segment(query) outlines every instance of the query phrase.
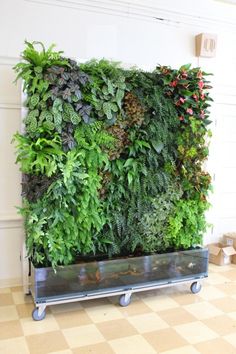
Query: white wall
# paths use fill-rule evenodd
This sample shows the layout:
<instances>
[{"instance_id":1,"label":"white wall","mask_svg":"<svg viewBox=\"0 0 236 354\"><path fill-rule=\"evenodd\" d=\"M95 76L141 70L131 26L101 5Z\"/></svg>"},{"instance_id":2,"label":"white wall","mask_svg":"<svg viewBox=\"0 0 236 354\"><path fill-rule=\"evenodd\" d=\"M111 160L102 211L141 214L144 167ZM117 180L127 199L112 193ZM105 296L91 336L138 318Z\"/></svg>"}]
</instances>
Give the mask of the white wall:
<instances>
[{"instance_id":1,"label":"white wall","mask_svg":"<svg viewBox=\"0 0 236 354\"><path fill-rule=\"evenodd\" d=\"M201 65L205 70L214 73L213 81L215 102L212 107L212 115L214 136L212 141L209 168L214 178L215 191L212 199L213 206L209 214L209 220L215 225L206 236L205 241L210 242L219 238L223 232L236 231L236 209L235 205L236 189L234 181L236 180L236 161L235 157L236 143L236 49L235 45L236 27L236 6L224 4L213 0L136 0L122 1L110 0L60 0L1 0L0 5L0 132L0 194L0 286L20 284L21 274L20 252L22 241L22 224L14 206L20 205L20 173L15 165L13 148L10 143L13 133L20 128L20 86L13 85L14 74L12 68L24 46L24 39L41 41L46 45L56 43L58 49L63 49L66 56L86 59L104 57L138 65L143 68L152 69L157 63L176 67L190 62L195 66ZM216 59L198 59L194 56L194 35L203 32L217 33L219 38Z\"/></svg>"}]
</instances>

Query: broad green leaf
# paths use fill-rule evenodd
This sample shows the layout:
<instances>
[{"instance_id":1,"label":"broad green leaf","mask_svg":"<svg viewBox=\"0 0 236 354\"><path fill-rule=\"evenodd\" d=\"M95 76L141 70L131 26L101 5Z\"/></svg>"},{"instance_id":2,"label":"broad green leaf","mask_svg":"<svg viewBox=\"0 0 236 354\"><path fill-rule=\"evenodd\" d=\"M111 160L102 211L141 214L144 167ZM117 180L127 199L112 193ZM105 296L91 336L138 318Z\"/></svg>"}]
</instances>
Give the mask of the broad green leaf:
<instances>
[{"instance_id":1,"label":"broad green leaf","mask_svg":"<svg viewBox=\"0 0 236 354\"><path fill-rule=\"evenodd\" d=\"M113 112L117 112L118 110L118 108L116 104L112 102L110 105L111 105L111 109Z\"/></svg>"},{"instance_id":2,"label":"broad green leaf","mask_svg":"<svg viewBox=\"0 0 236 354\"><path fill-rule=\"evenodd\" d=\"M114 88L111 81L109 79L107 82L108 87L107 85L107 87L108 93L112 95L114 95Z\"/></svg>"},{"instance_id":3,"label":"broad green leaf","mask_svg":"<svg viewBox=\"0 0 236 354\"><path fill-rule=\"evenodd\" d=\"M129 171L127 176L128 178L128 183L129 185L132 184L133 178L133 174Z\"/></svg>"},{"instance_id":4,"label":"broad green leaf","mask_svg":"<svg viewBox=\"0 0 236 354\"><path fill-rule=\"evenodd\" d=\"M180 93L182 96L192 96L194 92L187 90L182 89L184 90L182 90L181 88Z\"/></svg>"},{"instance_id":5,"label":"broad green leaf","mask_svg":"<svg viewBox=\"0 0 236 354\"><path fill-rule=\"evenodd\" d=\"M151 143L156 152L159 153L161 152L164 146L162 142L157 142L153 140L152 139Z\"/></svg>"},{"instance_id":6,"label":"broad green leaf","mask_svg":"<svg viewBox=\"0 0 236 354\"><path fill-rule=\"evenodd\" d=\"M183 65L182 65L179 70L182 71L188 71L191 67L191 63Z\"/></svg>"},{"instance_id":7,"label":"broad green leaf","mask_svg":"<svg viewBox=\"0 0 236 354\"><path fill-rule=\"evenodd\" d=\"M33 110L38 104L40 99L39 94L35 94L31 96L30 101L30 105L32 108Z\"/></svg>"},{"instance_id":8,"label":"broad green leaf","mask_svg":"<svg viewBox=\"0 0 236 354\"><path fill-rule=\"evenodd\" d=\"M108 87L104 85L102 88L102 93L106 96L109 94L108 89Z\"/></svg>"},{"instance_id":9,"label":"broad green leaf","mask_svg":"<svg viewBox=\"0 0 236 354\"><path fill-rule=\"evenodd\" d=\"M116 101L119 108L121 109L122 101L122 100L124 96L124 90L123 90L119 88L118 89L116 93Z\"/></svg>"},{"instance_id":10,"label":"broad green leaf","mask_svg":"<svg viewBox=\"0 0 236 354\"><path fill-rule=\"evenodd\" d=\"M130 166L134 164L135 160L134 158L128 158L125 163L124 166L125 167L126 167Z\"/></svg>"},{"instance_id":11,"label":"broad green leaf","mask_svg":"<svg viewBox=\"0 0 236 354\"><path fill-rule=\"evenodd\" d=\"M113 115L112 117L111 107L111 103L109 102L104 102L103 105L103 110L108 119L112 119Z\"/></svg>"}]
</instances>

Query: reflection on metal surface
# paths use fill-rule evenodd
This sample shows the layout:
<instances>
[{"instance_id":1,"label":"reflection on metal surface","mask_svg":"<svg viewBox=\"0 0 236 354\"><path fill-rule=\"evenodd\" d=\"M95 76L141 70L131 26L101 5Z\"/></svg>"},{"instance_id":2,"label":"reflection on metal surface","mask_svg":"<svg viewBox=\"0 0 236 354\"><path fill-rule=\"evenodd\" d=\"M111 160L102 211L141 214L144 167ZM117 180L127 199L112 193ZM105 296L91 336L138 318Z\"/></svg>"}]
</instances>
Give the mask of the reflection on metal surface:
<instances>
[{"instance_id":1,"label":"reflection on metal surface","mask_svg":"<svg viewBox=\"0 0 236 354\"><path fill-rule=\"evenodd\" d=\"M208 253L207 249L198 249L196 250L184 251L165 254L160 254L131 258L127 258L86 263L67 266L58 268L56 273L50 268L34 268L32 275L32 282L31 289L36 303L50 302L59 299L86 296L124 290L147 287L151 285L166 284L184 281L189 279L202 278L207 276L208 264Z\"/></svg>"}]
</instances>

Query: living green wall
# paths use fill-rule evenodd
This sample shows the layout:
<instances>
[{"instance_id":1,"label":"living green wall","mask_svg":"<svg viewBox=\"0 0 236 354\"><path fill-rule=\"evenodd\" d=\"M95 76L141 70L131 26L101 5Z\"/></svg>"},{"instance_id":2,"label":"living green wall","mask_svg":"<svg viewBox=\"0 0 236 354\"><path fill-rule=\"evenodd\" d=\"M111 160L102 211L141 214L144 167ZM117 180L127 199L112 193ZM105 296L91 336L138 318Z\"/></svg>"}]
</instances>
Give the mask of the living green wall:
<instances>
[{"instance_id":1,"label":"living green wall","mask_svg":"<svg viewBox=\"0 0 236 354\"><path fill-rule=\"evenodd\" d=\"M145 72L136 68L125 70L116 63L105 60L98 61L94 60L81 64L64 57L62 52L55 52L53 46L46 50L41 43L27 43L22 56L23 61L16 65L17 78L24 79L24 90L27 94L28 115L24 118L25 132L15 134L14 139L17 151L17 161L20 165L23 176L22 185L23 205L20 211L25 219L26 242L28 253L36 266L60 265L73 263L80 256L105 254L109 256L171 251L190 248L201 244L206 227L205 212L208 208L207 196L210 186L210 175L201 168L208 155L208 138L211 132L206 128L210 122L208 118L209 97L207 75L198 68L191 69L189 64L176 70L160 65L152 72Z\"/></svg>"}]
</instances>

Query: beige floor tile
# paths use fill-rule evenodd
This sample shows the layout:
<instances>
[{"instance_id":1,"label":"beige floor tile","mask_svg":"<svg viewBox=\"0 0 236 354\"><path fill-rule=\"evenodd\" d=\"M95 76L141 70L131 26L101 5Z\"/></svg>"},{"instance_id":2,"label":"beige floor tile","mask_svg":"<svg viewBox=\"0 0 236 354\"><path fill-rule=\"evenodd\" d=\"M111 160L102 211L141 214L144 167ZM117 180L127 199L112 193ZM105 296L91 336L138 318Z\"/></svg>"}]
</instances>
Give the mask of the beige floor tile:
<instances>
[{"instance_id":1,"label":"beige floor tile","mask_svg":"<svg viewBox=\"0 0 236 354\"><path fill-rule=\"evenodd\" d=\"M103 342L106 340L105 339L101 333L94 324L89 324L91 325L87 325L80 327L75 327L68 329L66 329L62 330L62 334L63 333L70 348L74 348Z\"/></svg>"},{"instance_id":2,"label":"beige floor tile","mask_svg":"<svg viewBox=\"0 0 236 354\"><path fill-rule=\"evenodd\" d=\"M33 321L32 318L24 318L20 319L20 322L23 329L24 335L27 336L31 335L44 333L59 330L59 326L57 322L54 317L50 314L47 314L46 318L44 320L40 321Z\"/></svg>"},{"instance_id":3,"label":"beige floor tile","mask_svg":"<svg viewBox=\"0 0 236 354\"><path fill-rule=\"evenodd\" d=\"M219 316L207 319L202 322L206 325L221 336L223 336L231 333L235 333L236 336L236 317L233 319L227 315L222 315L220 316Z\"/></svg>"},{"instance_id":4,"label":"beige floor tile","mask_svg":"<svg viewBox=\"0 0 236 354\"><path fill-rule=\"evenodd\" d=\"M172 295L177 293L188 294L189 292L189 285L187 284L175 284L174 286L170 286L158 289L159 293L165 295Z\"/></svg>"},{"instance_id":5,"label":"beige floor tile","mask_svg":"<svg viewBox=\"0 0 236 354\"><path fill-rule=\"evenodd\" d=\"M214 272L218 273L222 273L229 270L232 270L232 265L230 264L231 265L220 266L213 264L209 263L209 273L213 273Z\"/></svg>"},{"instance_id":6,"label":"beige floor tile","mask_svg":"<svg viewBox=\"0 0 236 354\"><path fill-rule=\"evenodd\" d=\"M222 311L227 313L230 312L235 312L236 310L236 299L235 299L231 297L224 297L226 298L213 300L210 302L216 307Z\"/></svg>"},{"instance_id":7,"label":"beige floor tile","mask_svg":"<svg viewBox=\"0 0 236 354\"><path fill-rule=\"evenodd\" d=\"M54 352L50 352L50 354L73 354L73 351L71 349L67 349L67 350L58 351Z\"/></svg>"},{"instance_id":8,"label":"beige floor tile","mask_svg":"<svg viewBox=\"0 0 236 354\"><path fill-rule=\"evenodd\" d=\"M60 331L51 331L53 332L48 332L41 334L27 336L25 337L29 348L30 354L44 354L62 350L69 349L69 347L63 335Z\"/></svg>"},{"instance_id":9,"label":"beige floor tile","mask_svg":"<svg viewBox=\"0 0 236 354\"><path fill-rule=\"evenodd\" d=\"M111 305L111 300L110 302L109 298L100 298L95 300L89 300L81 301L81 303L82 307L86 309L88 308L99 307L97 306ZM118 304L118 301L117 302Z\"/></svg>"},{"instance_id":10,"label":"beige floor tile","mask_svg":"<svg viewBox=\"0 0 236 354\"><path fill-rule=\"evenodd\" d=\"M14 303L13 298L11 293L7 294L9 293L3 294L5 293L1 294L0 295L0 306L4 306L13 305Z\"/></svg>"},{"instance_id":11,"label":"beige floor tile","mask_svg":"<svg viewBox=\"0 0 236 354\"><path fill-rule=\"evenodd\" d=\"M159 312L159 316L167 323L171 326L179 325L182 324L196 321L196 317L195 317L183 308L181 307L177 307L179 308L176 308Z\"/></svg>"},{"instance_id":12,"label":"beige floor tile","mask_svg":"<svg viewBox=\"0 0 236 354\"><path fill-rule=\"evenodd\" d=\"M236 282L234 282L228 281L227 283L216 285L215 287L221 291L226 295L236 295Z\"/></svg>"},{"instance_id":13,"label":"beige floor tile","mask_svg":"<svg viewBox=\"0 0 236 354\"><path fill-rule=\"evenodd\" d=\"M34 308L34 304L30 303L28 304L21 304L15 305L16 307L17 312L20 318L31 317L32 319L31 315L32 317L32 312Z\"/></svg>"},{"instance_id":14,"label":"beige floor tile","mask_svg":"<svg viewBox=\"0 0 236 354\"><path fill-rule=\"evenodd\" d=\"M195 317L200 320L217 316L222 314L223 312L210 303L208 302L199 302L199 303L187 305L183 308Z\"/></svg>"},{"instance_id":15,"label":"beige floor tile","mask_svg":"<svg viewBox=\"0 0 236 354\"><path fill-rule=\"evenodd\" d=\"M50 310L50 312L55 313L65 312L76 311L83 308L82 307L81 302L75 302L71 303L67 303L58 305L53 305L48 307Z\"/></svg>"},{"instance_id":16,"label":"beige floor tile","mask_svg":"<svg viewBox=\"0 0 236 354\"><path fill-rule=\"evenodd\" d=\"M177 292L170 297L174 300L174 301L180 305L185 305L192 304L200 302L202 302L202 297L201 299L198 295L190 293L190 291L187 293L177 293Z\"/></svg>"},{"instance_id":17,"label":"beige floor tile","mask_svg":"<svg viewBox=\"0 0 236 354\"><path fill-rule=\"evenodd\" d=\"M226 314L235 321L236 321L236 311L232 312Z\"/></svg>"},{"instance_id":18,"label":"beige floor tile","mask_svg":"<svg viewBox=\"0 0 236 354\"><path fill-rule=\"evenodd\" d=\"M168 351L161 352L161 354L199 354L199 351L194 348L193 346L188 345L183 347L182 347ZM210 354L211 354L211 352L207 353Z\"/></svg>"},{"instance_id":19,"label":"beige floor tile","mask_svg":"<svg viewBox=\"0 0 236 354\"><path fill-rule=\"evenodd\" d=\"M130 317L128 320L131 324L132 326L136 328L139 333L151 332L154 331L162 329L168 328L169 326L162 318L155 313L147 313L149 314L144 314Z\"/></svg>"},{"instance_id":20,"label":"beige floor tile","mask_svg":"<svg viewBox=\"0 0 236 354\"><path fill-rule=\"evenodd\" d=\"M112 297L47 307L47 317L42 321L32 321L31 312L34 307L31 296L24 296L21 287L0 289L0 354L104 354L196 354L236 354L236 280L232 280L236 271L236 266L218 267L213 265L209 270L210 275L199 294L192 295L187 284L181 284L171 287L133 294L131 304L127 307L119 307L119 297Z\"/></svg>"},{"instance_id":21,"label":"beige floor tile","mask_svg":"<svg viewBox=\"0 0 236 354\"><path fill-rule=\"evenodd\" d=\"M129 306L125 307L119 307L119 310L123 315L125 317L142 314L149 313L152 311L142 300L138 300L134 301L131 298L131 302Z\"/></svg>"},{"instance_id":22,"label":"beige floor tile","mask_svg":"<svg viewBox=\"0 0 236 354\"><path fill-rule=\"evenodd\" d=\"M13 338L5 340L0 340L0 353L3 354L34 354L29 351L26 341L24 337L21 337L17 338Z\"/></svg>"},{"instance_id":23,"label":"beige floor tile","mask_svg":"<svg viewBox=\"0 0 236 354\"><path fill-rule=\"evenodd\" d=\"M116 320L103 322L101 323L97 323L96 326L102 334L106 340L110 340L123 337L130 336L138 334L137 329L136 331L135 327L130 324L128 320L124 319L119 319L121 320Z\"/></svg>"},{"instance_id":24,"label":"beige floor tile","mask_svg":"<svg viewBox=\"0 0 236 354\"><path fill-rule=\"evenodd\" d=\"M86 346L78 348L73 349L72 353L75 354L114 354L114 352L111 347L108 343L98 343L100 344Z\"/></svg>"},{"instance_id":25,"label":"beige floor tile","mask_svg":"<svg viewBox=\"0 0 236 354\"><path fill-rule=\"evenodd\" d=\"M224 339L236 348L236 331L235 333L224 336L223 339ZM236 349L235 348L235 352L234 354L236 353Z\"/></svg>"},{"instance_id":26,"label":"beige floor tile","mask_svg":"<svg viewBox=\"0 0 236 354\"><path fill-rule=\"evenodd\" d=\"M0 322L3 322L13 320L17 320L19 318L18 313L15 306L13 305L9 305L11 306L6 306L0 307Z\"/></svg>"},{"instance_id":27,"label":"beige floor tile","mask_svg":"<svg viewBox=\"0 0 236 354\"><path fill-rule=\"evenodd\" d=\"M138 293L137 293L140 299L142 299L142 300L146 298L158 297L162 295L162 289L160 288L158 289L157 289L145 291ZM165 291L168 288L164 288Z\"/></svg>"},{"instance_id":28,"label":"beige floor tile","mask_svg":"<svg viewBox=\"0 0 236 354\"><path fill-rule=\"evenodd\" d=\"M225 293L217 288L218 287L213 286L209 286L205 287L203 286L198 296L207 301L215 299L222 298L225 296Z\"/></svg>"},{"instance_id":29,"label":"beige floor tile","mask_svg":"<svg viewBox=\"0 0 236 354\"><path fill-rule=\"evenodd\" d=\"M194 322L181 325L179 325L174 327L177 332L180 335L189 343L191 344L195 344L201 342L213 339L214 339L219 336L218 335L208 327L204 324L199 321Z\"/></svg>"},{"instance_id":30,"label":"beige floor tile","mask_svg":"<svg viewBox=\"0 0 236 354\"><path fill-rule=\"evenodd\" d=\"M23 287L21 286L15 286L17 287L12 287L10 288L12 293L15 292L17 292L22 291L23 293Z\"/></svg>"},{"instance_id":31,"label":"beige floor tile","mask_svg":"<svg viewBox=\"0 0 236 354\"><path fill-rule=\"evenodd\" d=\"M228 278L224 277L223 273L219 274L220 273L210 273L208 278L204 281L207 283L211 285L222 284L223 284L229 280Z\"/></svg>"},{"instance_id":32,"label":"beige floor tile","mask_svg":"<svg viewBox=\"0 0 236 354\"><path fill-rule=\"evenodd\" d=\"M117 339L110 341L109 342L114 352L114 353L119 354L157 354L157 353L153 347L140 335L137 335L133 336Z\"/></svg>"},{"instance_id":33,"label":"beige floor tile","mask_svg":"<svg viewBox=\"0 0 236 354\"><path fill-rule=\"evenodd\" d=\"M14 320L16 321L12 321L0 322L0 340L17 337L23 336L23 333L21 325L18 320Z\"/></svg>"},{"instance_id":34,"label":"beige floor tile","mask_svg":"<svg viewBox=\"0 0 236 354\"><path fill-rule=\"evenodd\" d=\"M223 273L223 276L232 281L236 281L236 268L234 269L232 269L227 271Z\"/></svg>"},{"instance_id":35,"label":"beige floor tile","mask_svg":"<svg viewBox=\"0 0 236 354\"><path fill-rule=\"evenodd\" d=\"M11 293L11 289L9 288L0 288L0 294L7 294Z\"/></svg>"},{"instance_id":36,"label":"beige floor tile","mask_svg":"<svg viewBox=\"0 0 236 354\"><path fill-rule=\"evenodd\" d=\"M18 291L20 292L13 292L12 295L14 303L14 304L18 304L33 303L33 301L32 296L28 295L24 295L22 291Z\"/></svg>"},{"instance_id":37,"label":"beige floor tile","mask_svg":"<svg viewBox=\"0 0 236 354\"><path fill-rule=\"evenodd\" d=\"M145 333L143 336L147 341L156 351L156 353L157 353L170 350L175 349L179 347L182 347L189 344L190 343L187 343L185 339L180 336L174 329L170 328L161 330Z\"/></svg>"},{"instance_id":38,"label":"beige floor tile","mask_svg":"<svg viewBox=\"0 0 236 354\"><path fill-rule=\"evenodd\" d=\"M87 314L85 310L81 308L81 309L73 311L63 312L54 313L54 316L58 324L61 329L76 327L86 325L92 323L92 321L88 315Z\"/></svg>"},{"instance_id":39,"label":"beige floor tile","mask_svg":"<svg viewBox=\"0 0 236 354\"><path fill-rule=\"evenodd\" d=\"M167 323L171 326L174 326L182 324L196 321L196 317L195 317L192 315L182 307L178 307L175 309L167 310L159 312L158 315Z\"/></svg>"},{"instance_id":40,"label":"beige floor tile","mask_svg":"<svg viewBox=\"0 0 236 354\"><path fill-rule=\"evenodd\" d=\"M97 323L105 321L109 321L123 318L123 316L121 312L120 312L118 308L111 304L105 304L107 305L103 305L86 308L86 311L88 315L94 323Z\"/></svg>"},{"instance_id":41,"label":"beige floor tile","mask_svg":"<svg viewBox=\"0 0 236 354\"><path fill-rule=\"evenodd\" d=\"M154 311L160 311L175 308L179 306L177 302L168 296L160 295L161 296L156 296L148 297L143 299L143 302Z\"/></svg>"},{"instance_id":42,"label":"beige floor tile","mask_svg":"<svg viewBox=\"0 0 236 354\"><path fill-rule=\"evenodd\" d=\"M67 350L58 351L54 352L50 352L50 354L73 354L73 351L71 349L67 349Z\"/></svg>"},{"instance_id":43,"label":"beige floor tile","mask_svg":"<svg viewBox=\"0 0 236 354\"><path fill-rule=\"evenodd\" d=\"M195 345L196 349L202 354L211 354L209 353L216 354L235 354L235 347L234 347L222 338L217 338L206 342L200 343Z\"/></svg>"}]
</instances>

